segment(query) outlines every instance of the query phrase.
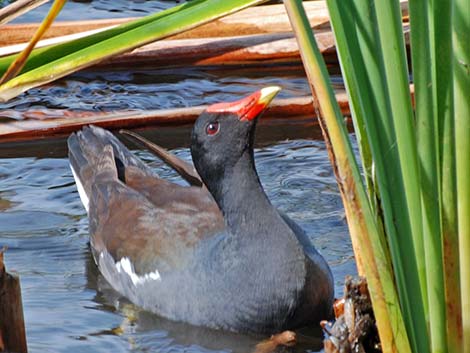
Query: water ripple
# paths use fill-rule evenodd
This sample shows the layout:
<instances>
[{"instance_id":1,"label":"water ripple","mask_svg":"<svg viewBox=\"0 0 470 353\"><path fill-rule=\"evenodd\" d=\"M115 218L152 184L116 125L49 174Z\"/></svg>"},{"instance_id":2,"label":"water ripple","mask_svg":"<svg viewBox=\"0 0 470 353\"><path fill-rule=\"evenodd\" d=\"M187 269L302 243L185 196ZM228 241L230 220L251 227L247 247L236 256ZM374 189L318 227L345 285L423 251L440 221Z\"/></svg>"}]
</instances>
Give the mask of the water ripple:
<instances>
[{"instance_id":1,"label":"water ripple","mask_svg":"<svg viewBox=\"0 0 470 353\"><path fill-rule=\"evenodd\" d=\"M143 72L107 71L93 72L80 72L58 81L53 85L32 89L3 105L5 109L14 109L18 111L47 109L86 111L143 110L178 108L234 100L268 85L278 85L284 88L278 97L283 98L309 94L309 88L302 71L298 71L299 78L293 81L287 80L282 76L246 77L240 78L235 71L232 76L229 71L220 76L210 71L187 69L172 69L171 71L165 70L150 70Z\"/></svg>"}]
</instances>

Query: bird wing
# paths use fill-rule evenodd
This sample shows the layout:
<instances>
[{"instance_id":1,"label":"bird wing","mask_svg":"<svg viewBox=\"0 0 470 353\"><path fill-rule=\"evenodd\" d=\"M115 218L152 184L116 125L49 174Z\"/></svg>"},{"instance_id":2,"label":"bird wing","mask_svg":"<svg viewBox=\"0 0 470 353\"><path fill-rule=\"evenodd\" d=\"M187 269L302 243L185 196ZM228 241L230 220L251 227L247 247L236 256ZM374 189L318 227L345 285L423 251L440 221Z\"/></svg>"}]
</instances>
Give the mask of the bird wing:
<instances>
[{"instance_id":1,"label":"bird wing","mask_svg":"<svg viewBox=\"0 0 470 353\"><path fill-rule=\"evenodd\" d=\"M98 264L101 253L111 257L117 264L121 261L129 261L135 274L143 276L156 270L167 271L185 266L189 254L202 238L209 237L223 229L223 219L216 204L205 188L181 186L160 178L135 156L110 133L97 127L88 127L80 132L71 135L68 142L71 166L82 198L89 216L92 249Z\"/></svg>"}]
</instances>

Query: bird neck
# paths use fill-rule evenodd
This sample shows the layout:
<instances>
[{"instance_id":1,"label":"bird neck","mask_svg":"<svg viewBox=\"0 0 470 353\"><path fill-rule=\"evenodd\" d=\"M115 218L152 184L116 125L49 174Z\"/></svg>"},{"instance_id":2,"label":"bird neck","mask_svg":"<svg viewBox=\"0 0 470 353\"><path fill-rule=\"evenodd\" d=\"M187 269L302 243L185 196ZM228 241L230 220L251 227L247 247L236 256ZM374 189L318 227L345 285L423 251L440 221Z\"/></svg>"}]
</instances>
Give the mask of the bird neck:
<instances>
[{"instance_id":1,"label":"bird neck","mask_svg":"<svg viewBox=\"0 0 470 353\"><path fill-rule=\"evenodd\" d=\"M216 200L223 214L228 227L233 232L242 232L246 234L248 230L252 231L256 231L258 227L263 227L265 222L270 222L269 219L273 217L276 213L263 189L256 171L254 163L253 153L247 150L241 157L234 166L227 168L224 172L223 183L219 184L219 189L215 194ZM263 217L258 216L262 213Z\"/></svg>"}]
</instances>

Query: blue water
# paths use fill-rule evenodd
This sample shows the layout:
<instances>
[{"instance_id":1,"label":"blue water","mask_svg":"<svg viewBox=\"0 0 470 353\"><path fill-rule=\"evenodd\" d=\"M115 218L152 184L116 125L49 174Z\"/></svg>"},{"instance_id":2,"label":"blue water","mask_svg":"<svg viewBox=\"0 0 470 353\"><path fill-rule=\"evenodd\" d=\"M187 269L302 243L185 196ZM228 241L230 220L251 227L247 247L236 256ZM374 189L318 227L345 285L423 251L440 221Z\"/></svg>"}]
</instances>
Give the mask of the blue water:
<instances>
[{"instance_id":1,"label":"blue water","mask_svg":"<svg viewBox=\"0 0 470 353\"><path fill-rule=\"evenodd\" d=\"M174 6L175 1L143 0L77 0L68 0L57 19L61 21L71 21L79 19L124 18L131 17L138 17ZM53 1L50 2L16 19L15 22L40 22L46 15ZM7 1L0 2L0 7L5 6Z\"/></svg>"},{"instance_id":2,"label":"blue water","mask_svg":"<svg viewBox=\"0 0 470 353\"><path fill-rule=\"evenodd\" d=\"M40 144L0 145L0 246L9 246L4 259L8 268L20 274L29 352L252 352L261 338L206 330L164 320L155 315L142 311L114 292L99 274L91 258L88 243L88 220L79 199L68 164L64 139ZM105 111L117 109L152 109L198 105L233 99L266 85L277 84L284 88L281 98L308 95L309 89L301 69L293 67L277 72L210 70L183 68L178 70L90 71L75 74L52 85L32 90L4 104L0 108L22 111L32 109L59 109ZM323 142L313 137L319 136L317 126L292 123L282 125L259 125L257 134L256 163L261 180L272 202L307 230L313 243L329 262L335 277L336 294L340 296L345 275L355 273L355 266L340 197ZM81 19L137 16L174 5L170 2L148 1L108 1L67 2L60 19ZM153 140L169 148L180 157L189 160L188 144L188 129L169 129L159 128L150 135ZM169 179L181 182L174 173L147 151L135 150L136 154ZM318 350L318 342L306 333L299 332L300 344L291 350L279 351L309 352ZM40 20L47 9L42 7L19 20L26 22Z\"/></svg>"}]
</instances>

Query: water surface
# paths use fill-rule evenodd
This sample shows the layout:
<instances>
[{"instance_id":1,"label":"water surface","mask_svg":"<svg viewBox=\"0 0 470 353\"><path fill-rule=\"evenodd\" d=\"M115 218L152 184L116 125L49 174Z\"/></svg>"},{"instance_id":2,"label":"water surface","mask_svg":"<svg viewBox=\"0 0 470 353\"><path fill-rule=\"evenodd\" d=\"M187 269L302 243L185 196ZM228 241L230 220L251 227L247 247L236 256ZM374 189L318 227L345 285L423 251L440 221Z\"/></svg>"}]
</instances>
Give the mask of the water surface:
<instances>
[{"instance_id":1,"label":"water surface","mask_svg":"<svg viewBox=\"0 0 470 353\"><path fill-rule=\"evenodd\" d=\"M115 293L98 273L90 255L88 244L88 222L78 196L66 158L47 158L26 157L0 159L0 204L3 211L0 215L0 244L7 245L6 262L9 268L18 271L21 276L25 316L30 352L102 351L107 352L147 351L180 352L250 351L258 340L248 337L222 334L188 327L163 320L152 314L143 312ZM344 275L354 273L354 263L340 199L323 144L317 140L300 139L263 144L256 149L256 161L261 180L272 202L295 220L308 232L313 243L326 258L333 270L337 295L341 294ZM136 150L136 154L157 170L164 177L181 182L175 173L146 151ZM172 150L182 158L189 159L189 152L186 147Z\"/></svg>"}]
</instances>

